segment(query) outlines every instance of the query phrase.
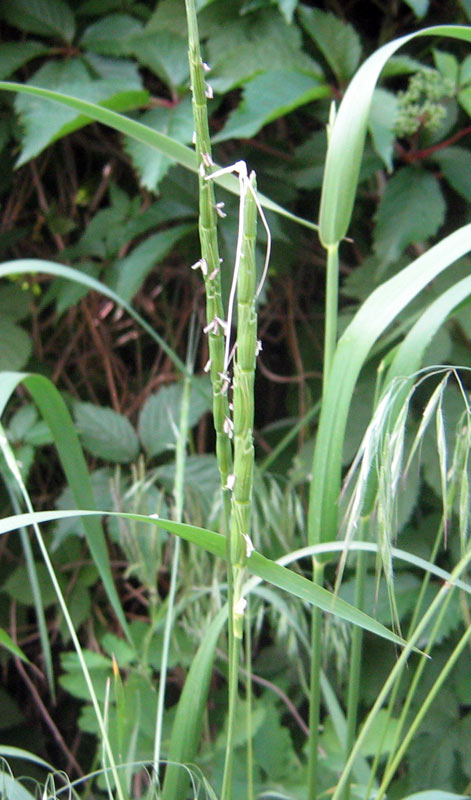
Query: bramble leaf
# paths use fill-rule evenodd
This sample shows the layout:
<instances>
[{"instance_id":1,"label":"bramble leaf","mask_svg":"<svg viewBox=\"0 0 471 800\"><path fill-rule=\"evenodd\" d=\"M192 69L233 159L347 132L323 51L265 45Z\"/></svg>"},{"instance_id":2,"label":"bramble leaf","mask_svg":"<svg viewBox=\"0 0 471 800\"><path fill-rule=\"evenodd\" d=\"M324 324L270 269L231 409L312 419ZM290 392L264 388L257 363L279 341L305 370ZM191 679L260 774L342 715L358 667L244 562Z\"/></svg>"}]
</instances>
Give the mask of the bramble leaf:
<instances>
[{"instance_id":1,"label":"bramble leaf","mask_svg":"<svg viewBox=\"0 0 471 800\"><path fill-rule=\"evenodd\" d=\"M420 169L407 167L398 171L389 181L382 197L376 217L375 242L375 251L387 263L396 260L408 245L414 242L422 242L435 234L444 221L446 206L438 182L433 175Z\"/></svg>"}]
</instances>

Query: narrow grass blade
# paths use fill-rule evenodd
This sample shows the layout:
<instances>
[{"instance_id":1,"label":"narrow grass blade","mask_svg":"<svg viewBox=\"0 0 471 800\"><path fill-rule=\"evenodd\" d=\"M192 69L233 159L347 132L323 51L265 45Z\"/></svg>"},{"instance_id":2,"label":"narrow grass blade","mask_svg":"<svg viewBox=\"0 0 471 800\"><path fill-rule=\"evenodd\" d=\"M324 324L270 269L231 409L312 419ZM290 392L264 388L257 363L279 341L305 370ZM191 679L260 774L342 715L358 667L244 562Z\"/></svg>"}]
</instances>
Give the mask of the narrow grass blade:
<instances>
[{"instance_id":1,"label":"narrow grass blade","mask_svg":"<svg viewBox=\"0 0 471 800\"><path fill-rule=\"evenodd\" d=\"M0 90L28 94L65 105L72 108L81 114L89 122L95 120L156 149L171 160L197 174L198 168L196 154L192 149L153 129L137 121L109 109L104 106L92 103L55 91L12 82L0 81ZM298 217L263 195L259 195L259 201L265 208L313 230L317 230L317 226L313 223ZM239 184L235 177L227 174L216 179L217 183L228 191L234 194L239 194Z\"/></svg>"},{"instance_id":2,"label":"narrow grass blade","mask_svg":"<svg viewBox=\"0 0 471 800\"><path fill-rule=\"evenodd\" d=\"M29 660L18 645L16 645L9 635L4 629L0 629L0 647L4 648L14 656L20 659L26 663L29 663ZM2 755L0 747L0 757Z\"/></svg>"},{"instance_id":3,"label":"narrow grass blade","mask_svg":"<svg viewBox=\"0 0 471 800\"><path fill-rule=\"evenodd\" d=\"M40 375L4 372L0 385L0 417L13 392L21 384L30 392L43 418L50 428L64 471L78 507L93 507L95 502L85 459L74 425L67 408L60 394L51 381ZM99 520L83 519L84 532L94 560L112 607L130 642L131 640L127 624L113 580L104 536Z\"/></svg>"},{"instance_id":4,"label":"narrow grass blade","mask_svg":"<svg viewBox=\"0 0 471 800\"><path fill-rule=\"evenodd\" d=\"M339 341L326 387L320 418L313 464L313 476L310 492L310 508L308 526L308 543L313 544L334 539L337 534L337 504L340 492L341 463L343 442L351 399L359 373L377 339L403 310L426 286L435 277L455 261L469 251L471 244L471 225L466 225L444 239L374 291L361 307Z\"/></svg>"},{"instance_id":5,"label":"narrow grass blade","mask_svg":"<svg viewBox=\"0 0 471 800\"><path fill-rule=\"evenodd\" d=\"M369 57L360 68L351 82L343 98L329 136L329 143L324 173L319 222L319 234L324 247L335 246L346 234L349 226L356 193L373 94L381 72L387 61L398 49L417 36L444 36L471 42L471 27L445 25L432 27L399 38L383 46Z\"/></svg>"},{"instance_id":6,"label":"narrow grass blade","mask_svg":"<svg viewBox=\"0 0 471 800\"><path fill-rule=\"evenodd\" d=\"M179 800L186 796L189 780L188 772L179 765L189 763L194 759L200 739L200 735L212 673L216 645L228 615L228 609L226 605L219 612L210 625L204 636L187 676L179 702L173 726L168 754L168 761L161 798L163 800Z\"/></svg>"},{"instance_id":7,"label":"narrow grass blade","mask_svg":"<svg viewBox=\"0 0 471 800\"><path fill-rule=\"evenodd\" d=\"M395 377L411 375L420 368L424 354L433 337L446 320L463 301L471 295L471 277L468 276L456 283L430 304L410 330L397 349L386 376L384 385L388 386Z\"/></svg>"},{"instance_id":8,"label":"narrow grass blade","mask_svg":"<svg viewBox=\"0 0 471 800\"><path fill-rule=\"evenodd\" d=\"M335 614L342 618L390 641L402 646L406 644L403 639L365 613L357 610L353 606L322 587L256 552L252 552L246 563L248 571L257 576L310 604L314 605L327 613ZM131 513L117 512L106 512L91 510L47 511L30 514L21 514L0 520L0 535L26 525L45 522L72 517L113 516L153 524L190 542L221 558L226 558L225 537L212 531L175 521Z\"/></svg>"},{"instance_id":9,"label":"narrow grass blade","mask_svg":"<svg viewBox=\"0 0 471 800\"><path fill-rule=\"evenodd\" d=\"M186 366L158 334L133 308L130 304L125 301L105 284L76 269L50 261L38 259L20 259L0 264L0 278L22 274L49 274L81 284L109 298L119 306L123 308L133 317L143 330L151 336L168 356L176 367L184 374L189 374Z\"/></svg>"}]
</instances>

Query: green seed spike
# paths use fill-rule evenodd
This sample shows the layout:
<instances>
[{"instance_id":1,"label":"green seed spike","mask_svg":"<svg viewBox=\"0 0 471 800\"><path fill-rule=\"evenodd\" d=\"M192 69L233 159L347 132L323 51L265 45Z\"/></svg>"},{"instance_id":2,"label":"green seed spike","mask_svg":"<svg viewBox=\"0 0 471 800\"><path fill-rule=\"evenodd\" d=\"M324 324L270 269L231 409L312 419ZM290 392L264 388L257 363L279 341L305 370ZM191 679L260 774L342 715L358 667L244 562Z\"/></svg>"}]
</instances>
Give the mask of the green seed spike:
<instances>
[{"instance_id":1,"label":"green seed spike","mask_svg":"<svg viewBox=\"0 0 471 800\"><path fill-rule=\"evenodd\" d=\"M241 209L238 248L235 269L237 273L237 307L238 321L233 382L234 466L235 483L232 491L231 540L231 558L234 574L234 634L241 639L243 624L243 598L239 595L238 588L241 584L241 575L251 549L250 528L254 462L253 428L254 418L254 381L257 346L257 320L255 307L256 285L255 242L256 238L257 206L255 196L256 186L255 173L248 178L241 176Z\"/></svg>"},{"instance_id":2,"label":"green seed spike","mask_svg":"<svg viewBox=\"0 0 471 800\"><path fill-rule=\"evenodd\" d=\"M211 170L212 162L207 110L207 97L209 93L205 78L205 69L200 55L199 38L194 0L186 0L188 26L189 58L195 129L195 143L199 166L199 232L202 258L197 264L201 269L205 281L206 299L206 309L209 355L209 367L213 392L213 412L216 435L216 454L223 488L227 486L227 480L232 470L232 458L230 441L224 427L224 422L229 416L227 385L224 376L225 328L221 322L225 317L221 295L220 262L217 235L217 214L212 180L205 179Z\"/></svg>"}]
</instances>

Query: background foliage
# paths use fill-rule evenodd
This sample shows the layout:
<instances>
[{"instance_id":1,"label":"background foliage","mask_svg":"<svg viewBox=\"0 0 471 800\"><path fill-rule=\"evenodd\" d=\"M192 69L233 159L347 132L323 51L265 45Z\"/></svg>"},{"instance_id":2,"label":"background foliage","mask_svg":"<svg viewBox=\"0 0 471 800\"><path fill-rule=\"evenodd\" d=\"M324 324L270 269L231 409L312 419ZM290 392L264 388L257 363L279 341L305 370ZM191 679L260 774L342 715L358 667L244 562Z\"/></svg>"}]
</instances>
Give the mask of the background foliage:
<instances>
[{"instance_id":1,"label":"background foliage","mask_svg":"<svg viewBox=\"0 0 471 800\"><path fill-rule=\"evenodd\" d=\"M188 343L204 325L204 300L199 276L189 269L197 252L197 180L149 147L97 125L68 108L29 95L0 94L1 202L0 252L2 259L32 257L61 261L106 284L141 313L185 363ZM330 111L365 58L384 42L426 25L471 21L469 2L299 2L292 0L215 0L198 4L202 47L211 71L210 124L217 164L246 158L264 194L304 219L317 221ZM36 372L53 379L71 411L86 452L98 508L166 515L173 502L177 413L184 387L172 359L109 299L61 278L20 276L0 281L0 368ZM358 200L348 240L341 246L341 329L374 288L448 232L469 221L471 157L471 54L462 42L432 39L412 44L389 61L374 96ZM183 1L134 2L130 0L18 0L1 6L0 78L57 90L119 110L184 144L191 144L193 130ZM272 213L268 216L274 242L269 278L259 304L261 351L257 377L254 545L272 559L304 545L306 499L315 430L314 409L321 391L325 272L323 252L314 231ZM76 519L57 521L48 532L50 550L101 701L116 662L120 674L110 712L117 747L137 760L151 760L156 697L153 681L159 671L172 547L167 534L132 521L108 521L107 532L115 579L138 655L123 638ZM52 587L36 551L27 564L18 538L1 536L0 623L36 666L32 669L2 650L2 743L27 747L75 777L92 770L98 757L97 725ZM307 621L300 604L265 588L253 608L254 688L261 700L252 718L257 790L282 789L303 798L304 768ZM467 658L462 658L421 728L393 783L392 798L431 787L458 792L469 791L471 686ZM168 747L174 707L197 646L221 600L222 567L190 546L183 553L179 582L179 624L174 627L170 657L169 704L163 743ZM198 376L190 400L191 451L185 477L186 519L193 524L217 529L218 481L210 419L206 344L197 336L190 359ZM9 406L4 426L37 509L74 506L45 425L24 391ZM429 434L422 444L423 468L410 471L398 509L399 544L428 559L441 508L442 472ZM470 258L464 258L403 313L363 370L354 398L344 450L344 467L350 465L371 414L380 357L428 302L469 272ZM226 659L221 650L215 669L199 765L214 784L220 781L224 751ZM425 363L470 364L471 304L465 301L431 342ZM340 690L348 679L347 627L332 620L325 635L324 669L333 686ZM395 656L371 636L365 651L360 708L369 707ZM447 608L428 682L432 680L457 640L459 625L470 620L467 601L457 599ZM330 709L323 710L321 791L333 786L342 754ZM421 587L415 569L402 567L395 576L398 621L406 629ZM227 194L222 227L223 288L227 295L237 229L237 199ZM51 643L56 690L46 684L31 569L37 576ZM366 610L391 626L387 589L370 570L366 582ZM445 399L446 435L454 433L463 408L458 386L450 386ZM4 516L17 510L18 501L5 468L0 500ZM246 796L237 780L247 736L241 712L236 741L236 798ZM455 562L461 543L454 537L438 558L445 569ZM348 569L339 594L353 602L354 580ZM418 420L425 401L419 389L412 405ZM309 419L287 443L283 437L307 414ZM141 794L146 776L137 770L132 790ZM397 708L407 688L401 685ZM363 756L374 753L368 741Z\"/></svg>"}]
</instances>

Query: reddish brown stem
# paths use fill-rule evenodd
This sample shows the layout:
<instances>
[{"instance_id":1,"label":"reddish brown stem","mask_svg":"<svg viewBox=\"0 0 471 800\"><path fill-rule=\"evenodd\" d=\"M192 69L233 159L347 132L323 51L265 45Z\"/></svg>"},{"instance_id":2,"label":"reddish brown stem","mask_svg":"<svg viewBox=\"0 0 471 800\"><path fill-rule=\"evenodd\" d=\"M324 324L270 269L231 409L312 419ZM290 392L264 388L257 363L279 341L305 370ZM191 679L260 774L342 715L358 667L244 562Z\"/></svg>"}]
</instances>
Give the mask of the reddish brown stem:
<instances>
[{"instance_id":1,"label":"reddish brown stem","mask_svg":"<svg viewBox=\"0 0 471 800\"><path fill-rule=\"evenodd\" d=\"M423 149L412 149L408 151L397 142L396 147L397 151L402 159L407 163L411 164L417 161L427 158L437 152L450 146L463 137L471 133L471 126L469 126L459 131L451 137L444 141Z\"/></svg>"}]
</instances>

